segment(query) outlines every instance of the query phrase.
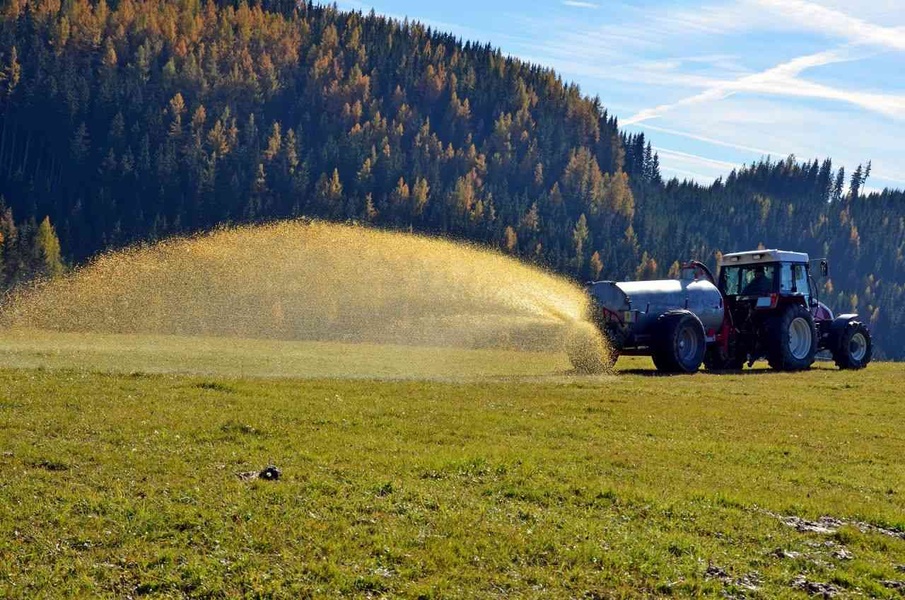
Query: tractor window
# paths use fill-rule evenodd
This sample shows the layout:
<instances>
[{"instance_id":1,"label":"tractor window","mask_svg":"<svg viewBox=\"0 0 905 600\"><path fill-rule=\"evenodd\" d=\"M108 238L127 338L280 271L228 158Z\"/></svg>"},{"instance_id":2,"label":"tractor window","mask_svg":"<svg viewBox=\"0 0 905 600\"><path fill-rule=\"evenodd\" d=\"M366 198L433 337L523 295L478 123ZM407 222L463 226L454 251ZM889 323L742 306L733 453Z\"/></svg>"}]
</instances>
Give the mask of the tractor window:
<instances>
[{"instance_id":1,"label":"tractor window","mask_svg":"<svg viewBox=\"0 0 905 600\"><path fill-rule=\"evenodd\" d=\"M806 304L809 305L810 301L810 286L808 278L808 270L804 264L792 264L792 273L795 284L795 291L804 295Z\"/></svg>"},{"instance_id":2,"label":"tractor window","mask_svg":"<svg viewBox=\"0 0 905 600\"><path fill-rule=\"evenodd\" d=\"M783 263L781 267L780 292L784 294L788 294L799 293L804 295L806 302L809 301L810 293L810 288L807 269L804 264Z\"/></svg>"},{"instance_id":3,"label":"tractor window","mask_svg":"<svg viewBox=\"0 0 905 600\"><path fill-rule=\"evenodd\" d=\"M767 265L752 265L723 267L721 271L721 286L727 296L755 296L768 295L775 290L776 264Z\"/></svg>"},{"instance_id":4,"label":"tractor window","mask_svg":"<svg viewBox=\"0 0 905 600\"><path fill-rule=\"evenodd\" d=\"M795 286L796 282L793 276L792 267L794 266L789 263L783 263L781 266L780 291L781 294L790 294L797 290Z\"/></svg>"},{"instance_id":5,"label":"tractor window","mask_svg":"<svg viewBox=\"0 0 905 600\"><path fill-rule=\"evenodd\" d=\"M720 280L721 287L726 295L729 296L739 295L741 287L740 282L741 269L736 267L721 267Z\"/></svg>"}]
</instances>

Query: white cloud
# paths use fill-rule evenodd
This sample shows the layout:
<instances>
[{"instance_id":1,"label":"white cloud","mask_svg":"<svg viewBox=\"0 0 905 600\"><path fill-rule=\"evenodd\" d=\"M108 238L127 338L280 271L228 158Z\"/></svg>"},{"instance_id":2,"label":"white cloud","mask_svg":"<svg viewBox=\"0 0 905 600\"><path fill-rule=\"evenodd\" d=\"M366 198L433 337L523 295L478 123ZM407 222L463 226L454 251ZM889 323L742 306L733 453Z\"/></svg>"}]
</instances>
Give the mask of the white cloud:
<instances>
[{"instance_id":1,"label":"white cloud","mask_svg":"<svg viewBox=\"0 0 905 600\"><path fill-rule=\"evenodd\" d=\"M663 126L644 123L631 127L652 132L648 137L652 144L729 162L750 164L752 160L765 156L778 160L792 154L803 160L832 158L835 167L845 166L848 174L859 164L873 163L870 183L877 187L901 187L905 179L905 160L901 140L905 132L905 123L890 121L881 115L863 111L850 105L831 107L804 102L790 102L783 98L771 97L749 97L739 94L718 103L697 105L663 116ZM661 166L692 167L664 154L661 158ZM766 115L773 121L767 127L757 118L745 120L743 115ZM713 177L726 174L732 169L722 168L713 170ZM693 169L708 174L712 169L701 167Z\"/></svg>"},{"instance_id":2,"label":"white cloud","mask_svg":"<svg viewBox=\"0 0 905 600\"><path fill-rule=\"evenodd\" d=\"M678 162L711 168L716 168L721 170L738 168L740 165L731 162L713 159L698 155L664 148L656 146L652 147L661 158L665 158L675 162Z\"/></svg>"},{"instance_id":3,"label":"white cloud","mask_svg":"<svg viewBox=\"0 0 905 600\"><path fill-rule=\"evenodd\" d=\"M623 121L624 126L657 118L680 107L722 100L734 94L742 92L747 93L831 100L853 104L861 108L899 119L905 119L905 95L884 94L840 89L799 79L798 75L811 68L866 58L864 52L857 52L851 47L843 47L796 58L761 72L743 76L734 80L721 82L699 93L668 104L664 104L640 111Z\"/></svg>"},{"instance_id":4,"label":"white cloud","mask_svg":"<svg viewBox=\"0 0 905 600\"><path fill-rule=\"evenodd\" d=\"M900 184L905 184L905 175L897 175L899 176L890 175L882 171L877 171L872 169L871 174L871 179L876 179L889 182Z\"/></svg>"},{"instance_id":5,"label":"white cloud","mask_svg":"<svg viewBox=\"0 0 905 600\"><path fill-rule=\"evenodd\" d=\"M651 125L648 123L637 123L632 126L677 136L684 137L689 139L732 149L764 156L770 156L785 157L787 153L780 151L774 151L762 149L747 145L729 142L711 137L673 129Z\"/></svg>"},{"instance_id":6,"label":"white cloud","mask_svg":"<svg viewBox=\"0 0 905 600\"><path fill-rule=\"evenodd\" d=\"M672 88L681 87L700 89L720 84L722 80L709 76L678 72L664 68L663 64L647 61L625 64L596 64L578 59L560 58L550 55L536 55L519 53L520 57L527 62L549 66L555 69L561 74L565 72L571 75L632 84L640 84ZM621 57L612 56L611 60L617 60ZM552 50L549 46L540 49Z\"/></svg>"},{"instance_id":7,"label":"white cloud","mask_svg":"<svg viewBox=\"0 0 905 600\"><path fill-rule=\"evenodd\" d=\"M562 3L563 4L570 7L590 9L598 9L600 5L590 2L575 0L563 0Z\"/></svg>"},{"instance_id":8,"label":"white cloud","mask_svg":"<svg viewBox=\"0 0 905 600\"><path fill-rule=\"evenodd\" d=\"M684 176L685 179L690 179L702 184L708 184L717 178L713 175L709 175L694 171L668 166L661 166L661 173L671 173Z\"/></svg>"},{"instance_id":9,"label":"white cloud","mask_svg":"<svg viewBox=\"0 0 905 600\"><path fill-rule=\"evenodd\" d=\"M804 28L838 37L859 44L866 44L901 51L905 50L905 27L886 27L870 23L860 18L848 15L838 10L803 0L758 0L759 4L774 11L786 19L791 19Z\"/></svg>"}]
</instances>

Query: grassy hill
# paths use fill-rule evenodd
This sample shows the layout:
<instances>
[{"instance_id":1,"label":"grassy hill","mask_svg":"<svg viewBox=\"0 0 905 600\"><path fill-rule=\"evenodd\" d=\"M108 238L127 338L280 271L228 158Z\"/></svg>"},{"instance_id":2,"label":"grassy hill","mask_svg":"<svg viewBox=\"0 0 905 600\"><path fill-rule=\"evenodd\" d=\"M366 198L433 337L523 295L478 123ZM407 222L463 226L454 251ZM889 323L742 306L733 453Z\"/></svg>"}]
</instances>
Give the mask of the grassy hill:
<instances>
[{"instance_id":1,"label":"grassy hill","mask_svg":"<svg viewBox=\"0 0 905 600\"><path fill-rule=\"evenodd\" d=\"M176 339L12 339L6 334L0 366L0 597L332 597L631 597L656 595L807 596L800 588L823 583L850 595L899 598L890 581L905 579L905 437L902 433L901 365L876 363L861 373L823 368L795 375L752 370L736 376L651 377L647 359L621 360L621 374L586 379L568 374L563 356L489 351L435 351L343 345L230 342L260 357L257 367L209 339L211 353L183 362ZM272 463L283 469L280 481L242 480L237 475ZM324 378L330 370L356 366L358 378ZM226 376L238 368L281 377Z\"/></svg>"}]
</instances>

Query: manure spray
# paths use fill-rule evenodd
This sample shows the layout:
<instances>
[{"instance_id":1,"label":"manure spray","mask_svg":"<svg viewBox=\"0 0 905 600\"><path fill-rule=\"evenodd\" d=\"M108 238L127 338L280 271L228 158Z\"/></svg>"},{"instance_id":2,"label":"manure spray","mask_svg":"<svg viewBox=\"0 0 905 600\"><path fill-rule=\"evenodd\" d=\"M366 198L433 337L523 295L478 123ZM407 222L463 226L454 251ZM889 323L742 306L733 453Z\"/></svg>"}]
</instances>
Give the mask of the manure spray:
<instances>
[{"instance_id":1,"label":"manure spray","mask_svg":"<svg viewBox=\"0 0 905 600\"><path fill-rule=\"evenodd\" d=\"M0 320L2 327L96 334L142 334L341 342L475 348L500 348L548 352L560 351L572 339L573 362L587 365L604 364L605 344L597 329L587 319L589 299L579 287L564 279L492 251L442 239L350 226L298 220L259 226L236 227L108 253L61 278L16 292L6 301ZM575 349L587 356L576 362Z\"/></svg>"}]
</instances>

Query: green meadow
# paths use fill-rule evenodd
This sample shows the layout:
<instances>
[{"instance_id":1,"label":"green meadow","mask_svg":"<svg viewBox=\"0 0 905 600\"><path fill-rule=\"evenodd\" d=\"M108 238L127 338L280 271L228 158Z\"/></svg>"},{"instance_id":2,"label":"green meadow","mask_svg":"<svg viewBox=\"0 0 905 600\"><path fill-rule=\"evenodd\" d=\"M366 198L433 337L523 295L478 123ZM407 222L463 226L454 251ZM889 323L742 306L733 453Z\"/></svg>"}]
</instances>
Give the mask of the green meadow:
<instances>
[{"instance_id":1,"label":"green meadow","mask_svg":"<svg viewBox=\"0 0 905 600\"><path fill-rule=\"evenodd\" d=\"M841 596L901 598L905 560L905 365L877 363L860 372L840 372L824 364L801 374L776 374L759 368L734 375L655 376L647 359L622 359L613 376L574 376L562 354L369 346L352 344L65 335L22 332L0 336L0 597L306 598L353 597L455 598L800 597L822 590ZM283 473L278 481L238 477L273 464Z\"/></svg>"}]
</instances>

